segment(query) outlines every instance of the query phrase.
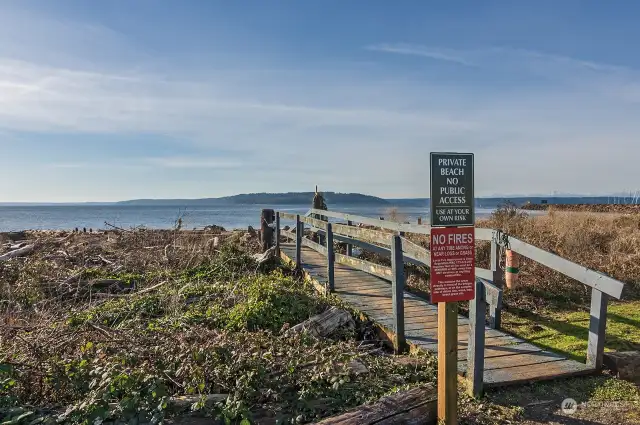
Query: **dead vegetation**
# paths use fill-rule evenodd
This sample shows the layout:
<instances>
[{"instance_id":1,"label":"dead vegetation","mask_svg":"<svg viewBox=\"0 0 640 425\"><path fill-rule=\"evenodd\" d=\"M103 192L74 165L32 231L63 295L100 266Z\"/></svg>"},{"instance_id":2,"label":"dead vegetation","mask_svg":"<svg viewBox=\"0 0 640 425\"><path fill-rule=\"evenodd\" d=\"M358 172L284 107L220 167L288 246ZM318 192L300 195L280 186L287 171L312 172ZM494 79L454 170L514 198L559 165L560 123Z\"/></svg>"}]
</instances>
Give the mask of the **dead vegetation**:
<instances>
[{"instance_id":1,"label":"dead vegetation","mask_svg":"<svg viewBox=\"0 0 640 425\"><path fill-rule=\"evenodd\" d=\"M255 232L123 230L96 233L36 232L6 235L1 255L33 245L33 249L0 262L0 422L14 425L43 424L159 423L177 415L208 416L213 423L306 423L374 400L405 387L435 382L435 362L430 356L419 357L411 364L402 364L389 355L368 324L343 311L337 301L318 296L311 287L298 280L293 272L272 261L260 265L253 256L259 245ZM326 315L336 320L318 323ZM316 330L298 332L298 328Z\"/></svg>"},{"instance_id":2,"label":"dead vegetation","mask_svg":"<svg viewBox=\"0 0 640 425\"><path fill-rule=\"evenodd\" d=\"M622 299L633 300L640 299L640 215L609 215L593 213L578 214L551 210L544 216L531 216L519 211L511 204L497 210L490 219L478 221L477 226L501 229L513 236L591 269L604 273L626 283ZM507 301L518 303L520 307L536 309L548 304L559 306L564 304L586 306L590 298L589 288L563 275L526 258L521 258L520 271L521 287L507 295ZM478 247L477 260L488 266L490 244L486 243Z\"/></svg>"},{"instance_id":3,"label":"dead vegetation","mask_svg":"<svg viewBox=\"0 0 640 425\"><path fill-rule=\"evenodd\" d=\"M624 204L623 203L617 204L537 204L529 203L520 207L524 210L541 211L552 210L559 211L582 212L608 213L631 214L636 214L640 213L640 204L634 204L630 203Z\"/></svg>"}]
</instances>

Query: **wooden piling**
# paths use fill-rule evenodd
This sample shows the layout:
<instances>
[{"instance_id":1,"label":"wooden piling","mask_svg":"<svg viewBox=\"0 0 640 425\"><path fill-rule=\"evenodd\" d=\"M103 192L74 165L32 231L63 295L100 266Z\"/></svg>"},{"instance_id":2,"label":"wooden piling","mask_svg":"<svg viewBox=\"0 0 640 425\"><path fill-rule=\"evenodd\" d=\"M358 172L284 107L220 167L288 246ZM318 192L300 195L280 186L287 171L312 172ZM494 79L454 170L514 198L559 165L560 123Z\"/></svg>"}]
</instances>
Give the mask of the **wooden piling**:
<instances>
[{"instance_id":1,"label":"wooden piling","mask_svg":"<svg viewBox=\"0 0 640 425\"><path fill-rule=\"evenodd\" d=\"M275 214L273 209L262 209L261 218L261 229L260 233L261 237L261 244L263 253L273 246L274 229L271 226L274 221Z\"/></svg>"}]
</instances>

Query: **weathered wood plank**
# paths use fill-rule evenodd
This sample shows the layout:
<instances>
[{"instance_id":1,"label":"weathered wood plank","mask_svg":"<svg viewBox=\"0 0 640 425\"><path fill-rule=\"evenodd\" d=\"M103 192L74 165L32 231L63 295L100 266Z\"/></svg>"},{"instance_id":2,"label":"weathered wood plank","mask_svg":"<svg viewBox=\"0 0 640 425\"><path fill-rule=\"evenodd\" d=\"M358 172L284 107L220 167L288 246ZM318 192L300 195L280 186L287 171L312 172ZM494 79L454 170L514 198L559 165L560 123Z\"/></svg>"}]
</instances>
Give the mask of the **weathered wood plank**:
<instances>
[{"instance_id":1,"label":"weathered wood plank","mask_svg":"<svg viewBox=\"0 0 640 425\"><path fill-rule=\"evenodd\" d=\"M484 352L484 359L503 356L512 356L518 354L538 352L543 350L530 343L508 344L498 345L492 344L494 345L486 346ZM467 360L468 351L468 344L466 348L465 346L459 343L459 347L463 347L458 349L458 362Z\"/></svg>"},{"instance_id":2,"label":"weathered wood plank","mask_svg":"<svg viewBox=\"0 0 640 425\"><path fill-rule=\"evenodd\" d=\"M557 255L534 246L513 237L508 237L510 249L533 260L552 269L560 272L588 286L596 289L617 299L620 299L624 285L624 283L598 272L572 262Z\"/></svg>"},{"instance_id":3,"label":"weathered wood plank","mask_svg":"<svg viewBox=\"0 0 640 425\"><path fill-rule=\"evenodd\" d=\"M492 271L487 269L476 267L475 269L475 273L476 277L488 280L492 280L493 279L493 275Z\"/></svg>"},{"instance_id":4,"label":"weathered wood plank","mask_svg":"<svg viewBox=\"0 0 640 425\"><path fill-rule=\"evenodd\" d=\"M377 230L350 226L339 224L334 224L334 232L338 234L367 242L381 244L386 246L390 246L393 234Z\"/></svg>"},{"instance_id":5,"label":"weathered wood plank","mask_svg":"<svg viewBox=\"0 0 640 425\"><path fill-rule=\"evenodd\" d=\"M509 368L496 369L485 371L484 378L485 386L492 386L503 385L507 382L509 385L550 379L581 374L588 374L593 373L595 369L591 368L586 365L570 360L563 360L535 365L518 366Z\"/></svg>"},{"instance_id":6,"label":"weathered wood plank","mask_svg":"<svg viewBox=\"0 0 640 425\"><path fill-rule=\"evenodd\" d=\"M323 255L326 255L327 251L327 248L305 237L304 236L301 240L302 245L306 246Z\"/></svg>"},{"instance_id":7,"label":"weathered wood plank","mask_svg":"<svg viewBox=\"0 0 640 425\"><path fill-rule=\"evenodd\" d=\"M421 234L430 234L431 228L429 225L398 223L386 220L381 220L378 218L359 216L351 214L332 211L328 211L311 209L309 213L321 214L325 216L374 226L394 231ZM484 228L475 228L475 239L490 241L492 238L495 231L496 230Z\"/></svg>"},{"instance_id":8,"label":"weathered wood plank","mask_svg":"<svg viewBox=\"0 0 640 425\"><path fill-rule=\"evenodd\" d=\"M484 371L490 370L508 368L531 365L539 365L539 364L565 360L567 359L558 354L547 351L537 351L539 352L522 353L506 356L496 356L486 359L485 359Z\"/></svg>"},{"instance_id":9,"label":"weathered wood plank","mask_svg":"<svg viewBox=\"0 0 640 425\"><path fill-rule=\"evenodd\" d=\"M296 216L295 214L287 213L279 211L279 214L282 219L294 221L296 220Z\"/></svg>"},{"instance_id":10,"label":"weathered wood plank","mask_svg":"<svg viewBox=\"0 0 640 425\"><path fill-rule=\"evenodd\" d=\"M356 246L360 248L386 257L390 257L390 249L386 247L379 246L372 243L367 242L346 236L340 235L334 233L334 241L345 243L349 246ZM408 254L404 254L404 262L413 264L418 265L428 265L423 262L425 261L419 260L414 258ZM317 232L317 233L324 236L324 230L313 227L312 230Z\"/></svg>"},{"instance_id":11,"label":"weathered wood plank","mask_svg":"<svg viewBox=\"0 0 640 425\"><path fill-rule=\"evenodd\" d=\"M587 364L597 369L601 369L603 364L604 347L606 327L608 295L593 287L591 298L590 318L589 331L587 354Z\"/></svg>"},{"instance_id":12,"label":"weathered wood plank","mask_svg":"<svg viewBox=\"0 0 640 425\"><path fill-rule=\"evenodd\" d=\"M335 261L344 264L348 265L356 269L364 271L372 274L382 278L386 280L391 280L392 276L392 271L390 267L383 266L370 262L352 257L344 256L346 255L335 253Z\"/></svg>"},{"instance_id":13,"label":"weathered wood plank","mask_svg":"<svg viewBox=\"0 0 640 425\"><path fill-rule=\"evenodd\" d=\"M402 238L402 249L406 255L422 262L425 266L430 267L430 252L425 248L403 237Z\"/></svg>"},{"instance_id":14,"label":"weathered wood plank","mask_svg":"<svg viewBox=\"0 0 640 425\"><path fill-rule=\"evenodd\" d=\"M481 397L483 393L483 379L485 346L484 333L486 309L484 285L481 281L476 280L476 291L475 298L469 302L469 314L470 320L469 324L467 362L466 369L468 390L469 394L474 397Z\"/></svg>"},{"instance_id":15,"label":"weathered wood plank","mask_svg":"<svg viewBox=\"0 0 640 425\"><path fill-rule=\"evenodd\" d=\"M327 222L322 220L311 217L301 216L301 221L305 223L320 229L325 229L327 224Z\"/></svg>"},{"instance_id":16,"label":"weathered wood plank","mask_svg":"<svg viewBox=\"0 0 640 425\"><path fill-rule=\"evenodd\" d=\"M483 294L485 300L489 307L489 326L494 329L500 329L501 323L501 314L503 293L502 289L485 280L481 279Z\"/></svg>"},{"instance_id":17,"label":"weathered wood plank","mask_svg":"<svg viewBox=\"0 0 640 425\"><path fill-rule=\"evenodd\" d=\"M331 211L324 211L311 209L310 213L321 213L325 216L374 226L396 231L401 231L424 234L430 234L430 226L424 225L418 225L399 223L368 217L354 215L352 214L342 213Z\"/></svg>"},{"instance_id":18,"label":"weathered wood plank","mask_svg":"<svg viewBox=\"0 0 640 425\"><path fill-rule=\"evenodd\" d=\"M286 237L292 240L296 240L296 236L293 232L282 229L281 228L280 233L281 235Z\"/></svg>"},{"instance_id":19,"label":"weathered wood plank","mask_svg":"<svg viewBox=\"0 0 640 425\"><path fill-rule=\"evenodd\" d=\"M318 425L435 425L437 407L436 390L432 387L416 388L391 395L383 398L371 405L363 405L340 415L317 422Z\"/></svg>"}]
</instances>

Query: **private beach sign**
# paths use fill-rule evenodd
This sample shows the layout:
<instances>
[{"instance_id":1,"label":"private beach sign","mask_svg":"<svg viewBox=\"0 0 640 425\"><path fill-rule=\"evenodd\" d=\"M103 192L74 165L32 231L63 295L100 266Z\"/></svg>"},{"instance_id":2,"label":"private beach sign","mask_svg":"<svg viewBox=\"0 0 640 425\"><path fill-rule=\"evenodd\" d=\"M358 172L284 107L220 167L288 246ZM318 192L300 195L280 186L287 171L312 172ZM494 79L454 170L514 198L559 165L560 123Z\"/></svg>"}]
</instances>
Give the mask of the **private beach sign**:
<instances>
[{"instance_id":1,"label":"private beach sign","mask_svg":"<svg viewBox=\"0 0 640 425\"><path fill-rule=\"evenodd\" d=\"M431 225L437 227L473 226L475 222L474 205L473 153L431 153Z\"/></svg>"}]
</instances>

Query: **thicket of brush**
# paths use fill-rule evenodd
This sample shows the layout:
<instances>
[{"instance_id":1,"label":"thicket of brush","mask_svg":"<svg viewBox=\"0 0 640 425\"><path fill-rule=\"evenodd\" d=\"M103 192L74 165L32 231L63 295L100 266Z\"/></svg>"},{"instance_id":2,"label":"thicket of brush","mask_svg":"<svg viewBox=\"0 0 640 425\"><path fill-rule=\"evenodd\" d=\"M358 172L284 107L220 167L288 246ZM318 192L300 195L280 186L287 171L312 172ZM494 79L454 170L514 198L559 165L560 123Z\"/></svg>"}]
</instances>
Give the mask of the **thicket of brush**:
<instances>
[{"instance_id":1,"label":"thicket of brush","mask_svg":"<svg viewBox=\"0 0 640 425\"><path fill-rule=\"evenodd\" d=\"M275 264L259 267L251 255L257 243L243 233L222 234L217 247L212 234L199 232L139 231L94 234L29 233L25 236L37 246L31 255L0 263L0 422L13 425L69 423L88 424L114 423L123 424L161 423L171 416L195 411L224 423L304 423L371 401L406 386L435 381L434 359L424 356L402 365L384 351L367 324L360 321L355 331L337 333L328 339L288 332L287 329L337 302L319 296L290 271Z\"/></svg>"}]
</instances>

